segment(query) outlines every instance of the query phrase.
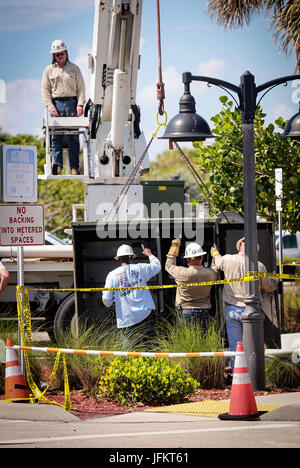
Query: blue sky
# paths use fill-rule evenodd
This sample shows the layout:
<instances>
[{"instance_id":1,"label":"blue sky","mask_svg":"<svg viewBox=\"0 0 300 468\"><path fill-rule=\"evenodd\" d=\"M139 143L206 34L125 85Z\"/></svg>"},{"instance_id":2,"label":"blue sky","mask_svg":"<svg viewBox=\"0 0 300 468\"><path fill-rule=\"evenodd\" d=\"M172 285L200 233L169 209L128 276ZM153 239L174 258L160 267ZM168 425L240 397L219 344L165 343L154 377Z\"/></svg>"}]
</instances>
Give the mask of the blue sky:
<instances>
[{"instance_id":1,"label":"blue sky","mask_svg":"<svg viewBox=\"0 0 300 468\"><path fill-rule=\"evenodd\" d=\"M41 98L41 78L44 68L50 63L51 57L49 53L51 42L55 39L63 39L69 47L69 58L81 67L87 87L86 93L89 98L89 73L87 67L87 55L91 49L93 30L94 0L54 0L50 2L43 0L0 0L0 52L1 60L0 79L6 83L6 103L0 102L0 125L2 129L11 133L30 133L41 136L41 120L43 113ZM179 99L183 92L181 73L187 71L197 74L217 77L238 85L243 72L247 70L254 74L257 86L277 77L294 74L295 54L288 57L279 54L278 44L272 41L272 31L268 30L269 21L262 15L256 18L249 27L232 31L221 28L212 21L205 9L206 0L160 0L161 11L162 61L166 95L165 106L169 119L177 113ZM156 96L157 66L156 0L144 0L141 37L141 68L138 79L137 102L141 107L142 117L141 125L148 141L156 127L157 100ZM263 109L268 115L268 121L273 121L280 115L286 119L297 113L300 94L300 82L290 82L287 87L281 86L271 91L262 101ZM225 93L217 88L194 82L190 88L196 100L197 111L212 125L210 118L222 108L218 98ZM168 149L168 142L155 140L150 149L150 156L153 160L157 153Z\"/></svg>"}]
</instances>

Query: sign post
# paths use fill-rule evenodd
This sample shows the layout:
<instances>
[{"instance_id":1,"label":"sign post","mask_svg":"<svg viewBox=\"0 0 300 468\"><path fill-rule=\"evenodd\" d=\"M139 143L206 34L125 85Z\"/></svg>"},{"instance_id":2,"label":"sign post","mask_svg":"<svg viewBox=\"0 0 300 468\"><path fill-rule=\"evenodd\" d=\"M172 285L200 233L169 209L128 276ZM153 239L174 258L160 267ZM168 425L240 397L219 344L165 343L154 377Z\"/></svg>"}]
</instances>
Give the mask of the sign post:
<instances>
[{"instance_id":1,"label":"sign post","mask_svg":"<svg viewBox=\"0 0 300 468\"><path fill-rule=\"evenodd\" d=\"M43 205L35 204L23 204L19 205L13 204L0 204L0 246L18 246L18 254L17 258L18 262L18 272L17 276L18 282L18 286L24 286L24 246L33 245L43 245L44 243L45 232L44 227L44 209ZM24 375L24 352L20 352L20 365ZM21 316L23 321L23 293L22 291L21 308ZM19 343L23 346L21 333L19 328Z\"/></svg>"},{"instance_id":2,"label":"sign post","mask_svg":"<svg viewBox=\"0 0 300 468\"><path fill-rule=\"evenodd\" d=\"M283 272L283 263L282 240L282 206L281 202L283 193L282 170L282 168L276 168L275 171L275 184L276 206L276 210L278 214L278 220L279 242L279 273L282 274ZM284 299L283 282L284 281L280 280L281 287L280 288L280 301L281 331L284 327Z\"/></svg>"},{"instance_id":3,"label":"sign post","mask_svg":"<svg viewBox=\"0 0 300 468\"><path fill-rule=\"evenodd\" d=\"M12 203L9 205L0 205L0 245L18 247L18 271L17 278L19 286L24 286L24 246L29 245L40 245L44 244L44 211L42 205L14 205L17 203L37 203L37 150L36 146L17 145L7 145L5 144L0 146L0 199L4 202ZM20 363L23 374L25 375L24 360L24 350L20 354ZM24 307L23 300L23 293L22 291L21 310L21 317L24 322L23 311ZM23 344L19 326L19 344Z\"/></svg>"}]
</instances>

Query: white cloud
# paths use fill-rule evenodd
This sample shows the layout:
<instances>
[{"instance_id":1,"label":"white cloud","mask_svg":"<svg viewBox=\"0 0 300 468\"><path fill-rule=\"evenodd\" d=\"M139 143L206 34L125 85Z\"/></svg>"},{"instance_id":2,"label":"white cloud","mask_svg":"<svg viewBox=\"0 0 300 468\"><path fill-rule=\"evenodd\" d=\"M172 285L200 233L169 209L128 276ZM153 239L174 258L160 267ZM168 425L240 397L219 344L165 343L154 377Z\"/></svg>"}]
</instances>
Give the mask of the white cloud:
<instances>
[{"instance_id":1,"label":"white cloud","mask_svg":"<svg viewBox=\"0 0 300 468\"><path fill-rule=\"evenodd\" d=\"M216 59L210 59L212 60L202 62L198 65L196 70L196 74L200 76L204 76L218 78L223 70L225 66L225 61ZM207 83L203 82L199 82L195 81L192 85L192 94L202 94L207 88Z\"/></svg>"},{"instance_id":2,"label":"white cloud","mask_svg":"<svg viewBox=\"0 0 300 468\"><path fill-rule=\"evenodd\" d=\"M6 104L0 104L0 125L2 129L12 134L22 133L41 134L40 124L43 113L43 109L41 97L41 80L29 79L17 79L6 84Z\"/></svg>"},{"instance_id":3,"label":"white cloud","mask_svg":"<svg viewBox=\"0 0 300 468\"><path fill-rule=\"evenodd\" d=\"M59 0L51 0L51 2L44 2L40 0L1 0L0 7L0 31L6 31L29 30L50 25L62 20L66 17L75 16L88 9L92 9L94 4L94 0L67 0L63 1Z\"/></svg>"},{"instance_id":4,"label":"white cloud","mask_svg":"<svg viewBox=\"0 0 300 468\"><path fill-rule=\"evenodd\" d=\"M165 91L166 97L177 95L181 93L182 95L182 87L181 74L177 72L176 68L174 66L170 66L162 71L163 80L165 87ZM153 105L157 103L156 86L157 81L150 85L142 88L138 96L139 104L143 107L147 107Z\"/></svg>"},{"instance_id":5,"label":"white cloud","mask_svg":"<svg viewBox=\"0 0 300 468\"><path fill-rule=\"evenodd\" d=\"M177 71L174 65L172 65L163 70L162 74L165 87L166 98L172 98L170 99L179 98L183 94L182 73ZM216 77L219 77L225 66L225 62L222 60L212 59L209 61L200 63L197 68L197 75ZM142 88L138 96L140 104L143 106L147 106L152 105L157 102L156 95L156 82L151 85L146 86ZM206 83L196 82L196 81L192 83L191 94L198 94L203 92L207 87Z\"/></svg>"},{"instance_id":6,"label":"white cloud","mask_svg":"<svg viewBox=\"0 0 300 468\"><path fill-rule=\"evenodd\" d=\"M275 120L280 117L281 117L285 120L287 120L291 118L294 114L295 113L292 108L288 106L285 104L280 104L274 109L273 114L274 120Z\"/></svg>"},{"instance_id":7,"label":"white cloud","mask_svg":"<svg viewBox=\"0 0 300 468\"><path fill-rule=\"evenodd\" d=\"M218 77L223 70L224 70L225 62L222 60L215 59L211 59L211 60L204 62L202 62L198 65L197 70L197 74L199 75L203 75L213 77Z\"/></svg>"},{"instance_id":8,"label":"white cloud","mask_svg":"<svg viewBox=\"0 0 300 468\"><path fill-rule=\"evenodd\" d=\"M74 61L79 67L82 73L85 82L86 92L86 100L88 100L90 95L90 71L88 68L88 54L91 53L91 48L87 45L82 44L79 48L78 50L78 54Z\"/></svg>"},{"instance_id":9,"label":"white cloud","mask_svg":"<svg viewBox=\"0 0 300 468\"><path fill-rule=\"evenodd\" d=\"M169 66L168 68L164 70L163 75L163 81L165 82L166 92L174 93L178 93L178 88L180 88L180 92L182 93L182 88L183 90L182 83L182 74L178 72L177 71L174 66Z\"/></svg>"},{"instance_id":10,"label":"white cloud","mask_svg":"<svg viewBox=\"0 0 300 468\"><path fill-rule=\"evenodd\" d=\"M140 53L142 50L144 45L147 41L148 40L144 37L141 37L140 40Z\"/></svg>"}]
</instances>

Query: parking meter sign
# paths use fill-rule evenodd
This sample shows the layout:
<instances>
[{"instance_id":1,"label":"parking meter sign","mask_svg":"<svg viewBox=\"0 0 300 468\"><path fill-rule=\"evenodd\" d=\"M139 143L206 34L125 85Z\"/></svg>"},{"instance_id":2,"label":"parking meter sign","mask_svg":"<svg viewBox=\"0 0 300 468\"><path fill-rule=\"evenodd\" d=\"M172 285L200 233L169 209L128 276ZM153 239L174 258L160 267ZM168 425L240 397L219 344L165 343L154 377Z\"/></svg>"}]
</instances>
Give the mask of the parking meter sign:
<instances>
[{"instance_id":1,"label":"parking meter sign","mask_svg":"<svg viewBox=\"0 0 300 468\"><path fill-rule=\"evenodd\" d=\"M44 228L44 209L43 205L37 204L16 205L8 204L0 204L0 246L19 246L42 245L44 244L45 233Z\"/></svg>"}]
</instances>

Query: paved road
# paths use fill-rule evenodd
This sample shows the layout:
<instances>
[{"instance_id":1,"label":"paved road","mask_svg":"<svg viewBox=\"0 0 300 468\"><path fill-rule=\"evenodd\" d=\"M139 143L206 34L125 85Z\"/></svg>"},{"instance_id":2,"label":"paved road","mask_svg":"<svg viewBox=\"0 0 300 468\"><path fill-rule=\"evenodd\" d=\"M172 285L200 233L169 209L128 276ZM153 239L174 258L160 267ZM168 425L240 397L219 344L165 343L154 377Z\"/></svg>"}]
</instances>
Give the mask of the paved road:
<instances>
[{"instance_id":1,"label":"paved road","mask_svg":"<svg viewBox=\"0 0 300 468\"><path fill-rule=\"evenodd\" d=\"M300 447L300 421L221 421L215 418L208 418L193 416L141 412L83 421L76 418L68 422L60 421L38 421L11 419L0 419L0 448L31 448L35 447L44 448L84 448L131 449L130 454L138 453L133 449L146 448L153 449L144 453L144 459L131 459L132 463L138 466L156 465L160 461L168 464L168 460L156 459L165 448L173 448L183 454L178 464L186 464L194 454L184 450L191 448L221 448L225 447L240 448L274 448L278 447L291 448ZM104 455L108 462L125 462L119 458L123 451L105 450ZM119 459L111 459L108 457L116 457L117 452Z\"/></svg>"}]
</instances>

